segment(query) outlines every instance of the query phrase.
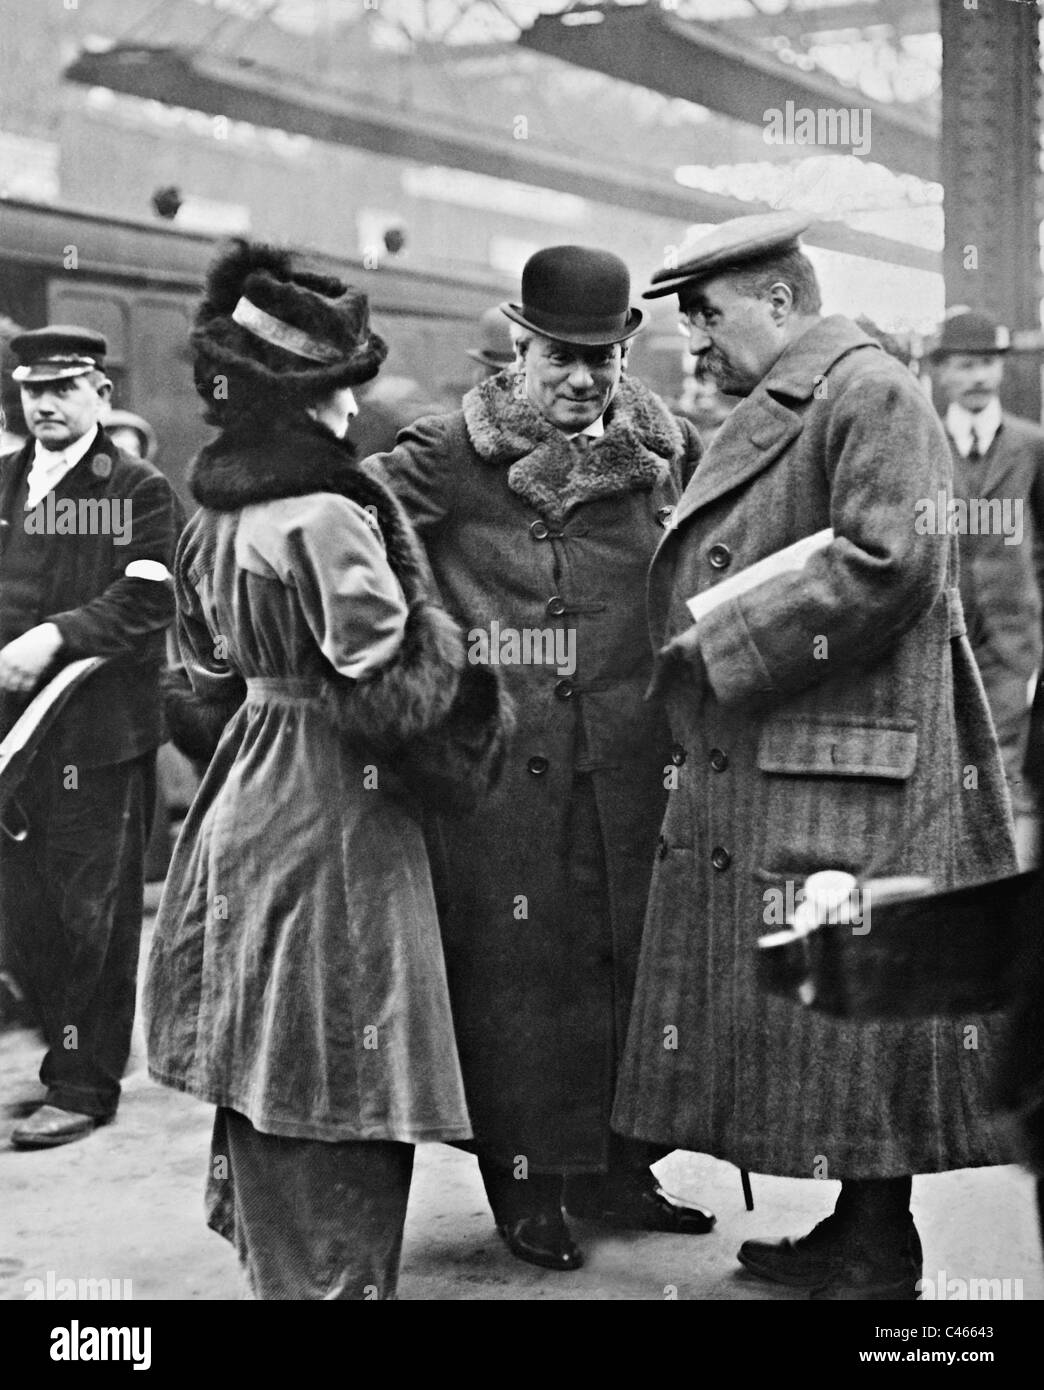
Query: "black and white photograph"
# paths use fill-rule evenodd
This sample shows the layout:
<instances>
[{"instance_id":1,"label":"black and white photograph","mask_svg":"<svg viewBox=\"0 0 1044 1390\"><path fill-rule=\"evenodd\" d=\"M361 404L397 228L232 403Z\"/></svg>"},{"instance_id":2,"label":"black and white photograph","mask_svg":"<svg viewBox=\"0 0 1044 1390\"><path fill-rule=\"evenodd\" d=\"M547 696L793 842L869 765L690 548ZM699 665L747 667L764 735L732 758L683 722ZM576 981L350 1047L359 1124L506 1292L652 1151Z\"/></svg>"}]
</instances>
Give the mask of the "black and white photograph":
<instances>
[{"instance_id":1,"label":"black and white photograph","mask_svg":"<svg viewBox=\"0 0 1044 1390\"><path fill-rule=\"evenodd\" d=\"M1020 1375L1044 1268L1044 4L1020 0L7 0L0 9L0 1275L5 1332L36 1373L192 1372L198 1336L230 1334L211 1368L266 1364L263 1339L307 1324L257 1302L696 1302L716 1305L697 1327L733 1369L861 1374L863 1365L982 1363ZM308 1321L315 1353L343 1344L343 1331ZM864 1304L824 1318L794 1303Z\"/></svg>"}]
</instances>

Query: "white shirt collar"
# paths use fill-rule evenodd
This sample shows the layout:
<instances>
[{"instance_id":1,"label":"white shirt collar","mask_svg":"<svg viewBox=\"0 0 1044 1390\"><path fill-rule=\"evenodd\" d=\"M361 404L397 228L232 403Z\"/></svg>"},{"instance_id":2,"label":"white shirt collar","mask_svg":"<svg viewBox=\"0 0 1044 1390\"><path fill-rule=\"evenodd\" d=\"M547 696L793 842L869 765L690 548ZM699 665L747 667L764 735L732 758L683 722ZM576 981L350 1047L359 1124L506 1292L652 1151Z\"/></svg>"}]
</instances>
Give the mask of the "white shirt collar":
<instances>
[{"instance_id":1,"label":"white shirt collar","mask_svg":"<svg viewBox=\"0 0 1044 1390\"><path fill-rule=\"evenodd\" d=\"M947 431L953 439L962 457L967 455L971 446L973 425L979 444L980 452L986 454L1001 424L1001 408L999 399L995 395L981 412L974 414L953 401L947 409L945 420Z\"/></svg>"},{"instance_id":2,"label":"white shirt collar","mask_svg":"<svg viewBox=\"0 0 1044 1390\"><path fill-rule=\"evenodd\" d=\"M61 451L46 450L37 439L27 479L26 510L32 510L87 454L95 438L96 428L92 428Z\"/></svg>"},{"instance_id":3,"label":"white shirt collar","mask_svg":"<svg viewBox=\"0 0 1044 1390\"><path fill-rule=\"evenodd\" d=\"M565 436L570 440L577 437L581 434L595 438L600 438L605 432L603 417L601 415L583 430Z\"/></svg>"}]
</instances>

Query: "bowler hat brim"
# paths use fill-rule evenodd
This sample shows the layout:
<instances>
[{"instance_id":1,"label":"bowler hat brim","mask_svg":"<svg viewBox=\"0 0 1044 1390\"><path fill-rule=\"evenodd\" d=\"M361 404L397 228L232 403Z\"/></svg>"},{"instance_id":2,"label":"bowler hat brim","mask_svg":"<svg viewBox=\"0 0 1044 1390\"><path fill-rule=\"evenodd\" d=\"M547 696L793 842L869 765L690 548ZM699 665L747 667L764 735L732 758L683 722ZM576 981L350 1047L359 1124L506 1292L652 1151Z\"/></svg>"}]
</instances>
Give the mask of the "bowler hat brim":
<instances>
[{"instance_id":1,"label":"bowler hat brim","mask_svg":"<svg viewBox=\"0 0 1044 1390\"><path fill-rule=\"evenodd\" d=\"M554 316L541 314L530 309L528 318L524 306L504 301L499 307L508 318L523 327L544 337L581 346L607 346L630 339L640 330L645 316L642 310L630 307L624 326L611 328L583 328L577 319L561 320Z\"/></svg>"},{"instance_id":2,"label":"bowler hat brim","mask_svg":"<svg viewBox=\"0 0 1044 1390\"><path fill-rule=\"evenodd\" d=\"M500 369L512 365L515 359L513 355L496 354L480 349L466 349L467 355L473 360L487 366Z\"/></svg>"}]
</instances>

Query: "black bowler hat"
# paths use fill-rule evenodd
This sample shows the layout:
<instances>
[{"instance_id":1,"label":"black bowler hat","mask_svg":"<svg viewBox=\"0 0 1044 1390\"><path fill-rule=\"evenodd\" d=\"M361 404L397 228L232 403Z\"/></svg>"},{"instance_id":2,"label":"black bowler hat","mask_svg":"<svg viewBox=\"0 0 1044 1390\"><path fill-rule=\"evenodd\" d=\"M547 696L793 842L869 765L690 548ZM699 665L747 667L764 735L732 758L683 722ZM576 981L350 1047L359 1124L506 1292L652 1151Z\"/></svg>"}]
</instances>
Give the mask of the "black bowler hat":
<instances>
[{"instance_id":1,"label":"black bowler hat","mask_svg":"<svg viewBox=\"0 0 1044 1390\"><path fill-rule=\"evenodd\" d=\"M481 343L479 347L466 349L467 355L477 362L492 368L501 369L513 363L515 359L514 347L511 336L500 309L495 306L482 314L480 321Z\"/></svg>"},{"instance_id":2,"label":"black bowler hat","mask_svg":"<svg viewBox=\"0 0 1044 1390\"><path fill-rule=\"evenodd\" d=\"M506 316L526 328L553 339L584 346L605 346L631 338L641 327L644 312L630 306L630 277L626 264L610 251L567 245L542 249L530 257L522 271L521 304L505 302L499 307Z\"/></svg>"},{"instance_id":3,"label":"black bowler hat","mask_svg":"<svg viewBox=\"0 0 1044 1390\"><path fill-rule=\"evenodd\" d=\"M51 325L22 333L10 338L9 347L19 359L19 364L12 372L12 379L20 384L68 379L103 368L108 343L102 334L81 327L66 325Z\"/></svg>"},{"instance_id":4,"label":"black bowler hat","mask_svg":"<svg viewBox=\"0 0 1044 1390\"><path fill-rule=\"evenodd\" d=\"M986 313L967 309L958 309L945 319L938 339L930 354L931 358L936 359L952 354L993 355L1007 353L1011 347L1009 330Z\"/></svg>"}]
</instances>

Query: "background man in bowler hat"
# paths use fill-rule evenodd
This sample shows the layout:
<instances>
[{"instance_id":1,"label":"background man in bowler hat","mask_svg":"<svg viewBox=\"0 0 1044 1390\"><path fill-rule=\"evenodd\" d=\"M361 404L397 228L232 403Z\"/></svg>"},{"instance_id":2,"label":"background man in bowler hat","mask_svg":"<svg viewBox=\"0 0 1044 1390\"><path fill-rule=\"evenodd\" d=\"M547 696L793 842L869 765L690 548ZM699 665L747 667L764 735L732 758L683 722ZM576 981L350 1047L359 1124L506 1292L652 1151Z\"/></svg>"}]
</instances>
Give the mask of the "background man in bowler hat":
<instances>
[{"instance_id":1,"label":"background man in bowler hat","mask_svg":"<svg viewBox=\"0 0 1044 1390\"><path fill-rule=\"evenodd\" d=\"M656 829L675 762L663 717L642 701L652 662L643 612L647 562L701 449L694 431L625 371L627 347L644 316L629 304L629 275L623 261L607 251L564 245L533 254L523 270L521 302L500 306L517 328L517 371L495 374L468 391L458 413L418 420L379 461L418 529L445 602L469 631L470 659L497 661L517 708L518 728L501 783L468 817L435 825L431 838L455 1028L482 1175L498 1229L515 1256L553 1270L575 1270L583 1258L562 1216L563 1199L570 1214L641 1229L688 1233L709 1231L714 1217L663 1194L648 1166L668 1151L612 1136L608 1120L628 1018Z\"/></svg>"},{"instance_id":2,"label":"background man in bowler hat","mask_svg":"<svg viewBox=\"0 0 1044 1390\"><path fill-rule=\"evenodd\" d=\"M933 377L953 457L955 498L992 504L994 520L1002 507L1019 507L1017 530L993 525L980 533L965 529L959 536L961 593L970 641L986 688L1012 797L1020 862L1026 868L1038 858L1037 797L1024 771L1033 700L1041 664L1042 638L1041 546L1044 541L1044 432L1039 425L1002 410L999 395L1010 338L1007 330L986 313L960 308L944 319L931 359Z\"/></svg>"},{"instance_id":3,"label":"background man in bowler hat","mask_svg":"<svg viewBox=\"0 0 1044 1390\"><path fill-rule=\"evenodd\" d=\"M515 361L514 343L511 330L500 307L494 306L483 313L479 321L480 333L480 346L467 349L468 356L479 365L480 369L475 375L475 384L513 365Z\"/></svg>"},{"instance_id":4,"label":"background man in bowler hat","mask_svg":"<svg viewBox=\"0 0 1044 1390\"><path fill-rule=\"evenodd\" d=\"M102 368L107 343L101 335L79 327L53 326L19 334L10 341L30 438L20 451L0 457L0 734L6 734L30 699L64 664L85 656L111 659L76 691L43 740L28 778L4 813L6 826L25 839L0 834L0 921L5 957L30 1001L48 1048L40 1071L46 1101L11 1134L18 1148L52 1147L78 1139L114 1117L131 1040L143 898L143 859L155 796L155 756L162 734L158 679L174 603L170 571L180 514L169 484L153 465L122 454L99 425L112 387Z\"/></svg>"},{"instance_id":5,"label":"background man in bowler hat","mask_svg":"<svg viewBox=\"0 0 1044 1390\"><path fill-rule=\"evenodd\" d=\"M988 1088L995 1036L985 1019L856 1024L818 1016L757 989L756 946L780 901L794 901L810 872L834 868L857 876L927 874L940 889L1009 872L1014 866L1012 827L998 749L961 616L955 535L917 533L918 501L948 486L951 466L945 438L933 410L908 370L844 316L822 317L817 276L797 242L806 220L777 212L728 222L682 249L678 268L658 271L648 297L677 294L699 367L741 401L722 426L688 486L650 570L649 613L672 730L686 757L677 789L671 790L654 872L632 1017L613 1121L621 1133L716 1155L754 1172L842 1181L835 1211L802 1240L744 1241L739 1261L756 1276L805 1290L816 1300L915 1299L921 1271L920 1242L910 1213L911 1175L1011 1160L989 1118ZM684 601L825 527L834 537L801 570L777 575L692 622Z\"/></svg>"}]
</instances>

